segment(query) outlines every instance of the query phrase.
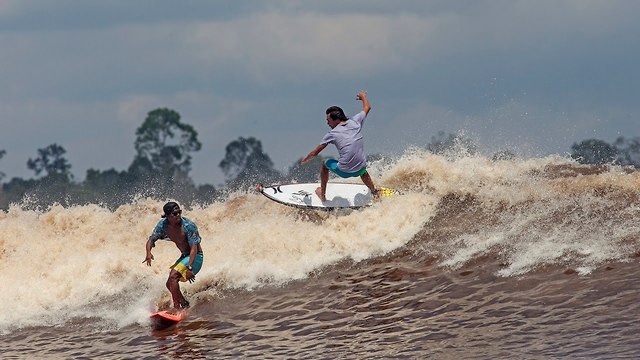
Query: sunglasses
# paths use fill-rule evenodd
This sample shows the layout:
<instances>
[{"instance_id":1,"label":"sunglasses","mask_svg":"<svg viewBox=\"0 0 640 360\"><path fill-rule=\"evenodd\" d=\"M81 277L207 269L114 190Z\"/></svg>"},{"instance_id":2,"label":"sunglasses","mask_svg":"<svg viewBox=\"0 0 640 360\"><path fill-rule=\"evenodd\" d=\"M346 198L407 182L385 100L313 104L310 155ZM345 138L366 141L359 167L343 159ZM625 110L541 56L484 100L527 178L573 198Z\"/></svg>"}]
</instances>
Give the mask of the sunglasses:
<instances>
[{"instance_id":1,"label":"sunglasses","mask_svg":"<svg viewBox=\"0 0 640 360\"><path fill-rule=\"evenodd\" d=\"M171 213L171 215L176 216L177 216L181 215L182 211L180 210L176 211L175 211Z\"/></svg>"}]
</instances>

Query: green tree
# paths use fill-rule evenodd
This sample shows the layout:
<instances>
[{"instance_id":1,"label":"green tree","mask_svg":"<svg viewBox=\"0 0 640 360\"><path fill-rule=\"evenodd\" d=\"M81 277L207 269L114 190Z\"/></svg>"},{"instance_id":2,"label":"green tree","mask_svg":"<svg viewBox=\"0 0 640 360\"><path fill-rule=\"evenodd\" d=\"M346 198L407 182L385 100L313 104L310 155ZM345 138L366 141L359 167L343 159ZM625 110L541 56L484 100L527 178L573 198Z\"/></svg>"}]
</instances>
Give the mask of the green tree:
<instances>
[{"instance_id":1,"label":"green tree","mask_svg":"<svg viewBox=\"0 0 640 360\"><path fill-rule=\"evenodd\" d=\"M68 181L72 176L70 172L71 165L64 156L66 150L61 146L60 146L55 143L44 148L38 149L38 155L35 159L29 158L27 162L27 168L34 171L37 176L44 172L49 176L59 178L66 178Z\"/></svg>"},{"instance_id":2,"label":"green tree","mask_svg":"<svg viewBox=\"0 0 640 360\"><path fill-rule=\"evenodd\" d=\"M191 153L201 149L201 144L198 140L198 133L191 125L180 122L180 116L176 111L165 108L160 108L149 112L144 122L136 131L136 138L135 142L136 156L129 170L139 175L155 174L163 178L186 178L191 169Z\"/></svg>"},{"instance_id":3,"label":"green tree","mask_svg":"<svg viewBox=\"0 0 640 360\"><path fill-rule=\"evenodd\" d=\"M595 139L588 139L578 143L574 143L571 147L572 152L570 156L574 159L583 164L602 164L611 163L618 155L618 151L615 146L609 144L603 140Z\"/></svg>"},{"instance_id":4,"label":"green tree","mask_svg":"<svg viewBox=\"0 0 640 360\"><path fill-rule=\"evenodd\" d=\"M233 189L242 186L246 186L258 182L272 182L281 179L281 174L274 169L274 164L268 155L263 150L261 142L253 137L245 138L241 137L227 145L224 159L220 162L219 166L225 174L227 178L227 185Z\"/></svg>"},{"instance_id":5,"label":"green tree","mask_svg":"<svg viewBox=\"0 0 640 360\"><path fill-rule=\"evenodd\" d=\"M64 156L66 150L61 146L54 143L46 147L38 150L38 155L35 159L29 158L27 162L27 167L35 172L36 176L45 173L43 177L32 182L12 182L12 187L18 189L23 188L25 196L29 195L27 203L31 206L41 207L45 207L54 203L69 204L74 202L73 195L76 186L71 182L72 176L70 171L71 165Z\"/></svg>"},{"instance_id":6,"label":"green tree","mask_svg":"<svg viewBox=\"0 0 640 360\"><path fill-rule=\"evenodd\" d=\"M616 162L622 165L629 165L640 169L640 137L636 137L629 139L623 137L619 137L614 143L613 145L617 150L618 153L616 158Z\"/></svg>"},{"instance_id":7,"label":"green tree","mask_svg":"<svg viewBox=\"0 0 640 360\"><path fill-rule=\"evenodd\" d=\"M127 171L130 176L134 179L139 180L148 179L154 177L155 172L151 163L148 158L136 156L129 167Z\"/></svg>"},{"instance_id":8,"label":"green tree","mask_svg":"<svg viewBox=\"0 0 640 360\"><path fill-rule=\"evenodd\" d=\"M113 189L121 185L122 179L126 176L126 172L119 172L112 168L108 170L104 171L97 170L93 169L88 169L86 175L85 179L84 184L89 187L98 190L109 189Z\"/></svg>"},{"instance_id":9,"label":"green tree","mask_svg":"<svg viewBox=\"0 0 640 360\"><path fill-rule=\"evenodd\" d=\"M114 208L125 202L128 198L132 187L128 180L128 175L126 171L118 172L114 168L104 171L92 169L88 169L86 173L85 179L82 185L82 193L86 202L91 203L101 203Z\"/></svg>"},{"instance_id":10,"label":"green tree","mask_svg":"<svg viewBox=\"0 0 640 360\"><path fill-rule=\"evenodd\" d=\"M37 182L36 180L32 179L25 180L21 178L15 177L9 181L5 184L2 185L2 197L0 197L0 208L6 210L11 203L20 203L24 197L27 192L34 188Z\"/></svg>"},{"instance_id":11,"label":"green tree","mask_svg":"<svg viewBox=\"0 0 640 360\"><path fill-rule=\"evenodd\" d=\"M318 182L320 177L320 170L323 163L326 159L320 156L316 156L307 164L303 166L300 164L301 158L294 163L288 170L288 180L297 182L301 183L308 182Z\"/></svg>"}]
</instances>

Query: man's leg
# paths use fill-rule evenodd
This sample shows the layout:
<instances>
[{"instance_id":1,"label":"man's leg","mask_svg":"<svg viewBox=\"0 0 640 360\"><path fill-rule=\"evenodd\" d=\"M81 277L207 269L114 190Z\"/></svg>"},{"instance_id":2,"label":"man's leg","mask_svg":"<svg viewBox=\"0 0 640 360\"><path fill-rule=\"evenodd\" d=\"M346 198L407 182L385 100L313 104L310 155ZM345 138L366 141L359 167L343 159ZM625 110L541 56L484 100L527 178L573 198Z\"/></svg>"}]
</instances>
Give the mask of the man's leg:
<instances>
[{"instance_id":1,"label":"man's leg","mask_svg":"<svg viewBox=\"0 0 640 360\"><path fill-rule=\"evenodd\" d=\"M179 285L179 280L183 277L180 273L173 268L170 273L169 277L166 283L166 285L172 296L173 304L175 309L179 309L188 307L188 303L181 292Z\"/></svg>"},{"instance_id":2,"label":"man's leg","mask_svg":"<svg viewBox=\"0 0 640 360\"><path fill-rule=\"evenodd\" d=\"M377 190L376 190L373 182L368 172L365 172L362 176L361 174L361 179L365 185L369 188L371 192L374 196L377 195Z\"/></svg>"},{"instance_id":3,"label":"man's leg","mask_svg":"<svg viewBox=\"0 0 640 360\"><path fill-rule=\"evenodd\" d=\"M320 177L321 185L320 187L316 189L316 193L318 196L323 202L326 201L326 187L328 182L329 174L329 169L325 166L324 162L321 167Z\"/></svg>"}]
</instances>

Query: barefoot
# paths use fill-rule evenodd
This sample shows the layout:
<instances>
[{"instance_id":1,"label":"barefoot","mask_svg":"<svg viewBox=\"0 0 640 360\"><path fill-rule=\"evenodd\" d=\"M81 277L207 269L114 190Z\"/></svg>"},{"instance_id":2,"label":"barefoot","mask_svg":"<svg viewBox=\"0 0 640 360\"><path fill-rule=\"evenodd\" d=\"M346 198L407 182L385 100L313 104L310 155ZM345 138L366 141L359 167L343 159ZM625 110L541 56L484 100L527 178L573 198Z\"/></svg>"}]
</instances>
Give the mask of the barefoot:
<instances>
[{"instance_id":1,"label":"barefoot","mask_svg":"<svg viewBox=\"0 0 640 360\"><path fill-rule=\"evenodd\" d=\"M324 194L322 194L321 187L318 187L315 191L316 195L320 198L322 202L325 202L326 200L326 198Z\"/></svg>"},{"instance_id":2,"label":"barefoot","mask_svg":"<svg viewBox=\"0 0 640 360\"><path fill-rule=\"evenodd\" d=\"M377 200L380 199L381 195L381 193L380 189L373 189L375 190L371 190L371 195L372 193L373 198Z\"/></svg>"}]
</instances>

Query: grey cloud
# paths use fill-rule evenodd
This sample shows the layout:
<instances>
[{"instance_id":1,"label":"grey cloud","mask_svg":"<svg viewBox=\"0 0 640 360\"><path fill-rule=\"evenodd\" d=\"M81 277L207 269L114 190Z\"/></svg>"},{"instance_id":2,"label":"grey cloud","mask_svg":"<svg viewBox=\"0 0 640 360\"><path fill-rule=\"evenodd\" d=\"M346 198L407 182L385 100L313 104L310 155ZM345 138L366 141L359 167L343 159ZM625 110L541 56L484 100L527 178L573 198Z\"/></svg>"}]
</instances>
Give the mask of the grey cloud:
<instances>
[{"instance_id":1,"label":"grey cloud","mask_svg":"<svg viewBox=\"0 0 640 360\"><path fill-rule=\"evenodd\" d=\"M609 140L621 130L634 133L640 80L637 69L640 2L628 1L303 1L246 1L226 2L124 1L94 2L66 0L47 2L25 0L0 4L0 109L6 114L0 121L8 130L0 134L0 149L6 148L7 154L0 162L0 169L11 176L13 172L4 167L21 167L38 148L59 140L67 145L74 169L81 178L85 168L125 167L133 154L131 143L134 129L154 106L174 107L201 132L207 150L215 152L239 136L257 136L278 165L285 166L310 150L305 147L325 132L322 110L331 103L357 110L354 92L367 87L374 103L368 151L401 150L409 133L416 137L409 142L427 141L440 130L453 132L465 128L493 145L526 135L527 141L549 151L567 149L571 141L595 134ZM89 157L83 160L83 140L78 132L61 133L53 128L62 124L82 124L87 122L121 146L116 155L101 157L99 164ZM18 145L10 140L35 131L14 124L35 124L45 130ZM203 182L218 169L209 163L196 170ZM295 138L290 149L279 146L283 138ZM223 154L208 154L197 159L222 158ZM571 129L556 136L559 126Z\"/></svg>"}]
</instances>

